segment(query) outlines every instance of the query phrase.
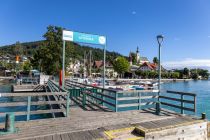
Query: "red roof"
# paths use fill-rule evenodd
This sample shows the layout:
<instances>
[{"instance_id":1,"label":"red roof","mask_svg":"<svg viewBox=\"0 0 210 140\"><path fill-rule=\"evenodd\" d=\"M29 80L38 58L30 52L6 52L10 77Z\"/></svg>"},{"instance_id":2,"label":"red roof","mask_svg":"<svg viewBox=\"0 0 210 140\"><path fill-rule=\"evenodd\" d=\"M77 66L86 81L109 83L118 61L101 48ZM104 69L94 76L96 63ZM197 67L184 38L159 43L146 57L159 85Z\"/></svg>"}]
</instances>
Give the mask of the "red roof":
<instances>
[{"instance_id":1,"label":"red roof","mask_svg":"<svg viewBox=\"0 0 210 140\"><path fill-rule=\"evenodd\" d=\"M103 61L102 60L100 61L95 61L95 64L94 64L96 68L99 68L103 66Z\"/></svg>"},{"instance_id":2,"label":"red roof","mask_svg":"<svg viewBox=\"0 0 210 140\"><path fill-rule=\"evenodd\" d=\"M142 64L141 67L146 66L150 68L152 70L156 70L157 66L155 63L148 63L146 62Z\"/></svg>"},{"instance_id":3,"label":"red roof","mask_svg":"<svg viewBox=\"0 0 210 140\"><path fill-rule=\"evenodd\" d=\"M94 61L94 67L99 68L103 67L103 61L101 60L97 61ZM112 64L110 62L106 62L106 67L112 67Z\"/></svg>"}]
</instances>

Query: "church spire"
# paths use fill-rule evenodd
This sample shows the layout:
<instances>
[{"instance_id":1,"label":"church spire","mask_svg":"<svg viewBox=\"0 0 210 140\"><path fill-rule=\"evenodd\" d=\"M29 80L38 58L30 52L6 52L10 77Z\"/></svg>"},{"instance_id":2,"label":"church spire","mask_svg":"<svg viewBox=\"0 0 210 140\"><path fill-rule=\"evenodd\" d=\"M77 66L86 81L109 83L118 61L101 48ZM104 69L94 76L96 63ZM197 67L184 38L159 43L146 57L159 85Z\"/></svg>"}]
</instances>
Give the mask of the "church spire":
<instances>
[{"instance_id":1,"label":"church spire","mask_svg":"<svg viewBox=\"0 0 210 140\"><path fill-rule=\"evenodd\" d=\"M139 53L139 47L137 46L136 54L137 53Z\"/></svg>"},{"instance_id":2,"label":"church spire","mask_svg":"<svg viewBox=\"0 0 210 140\"><path fill-rule=\"evenodd\" d=\"M136 56L136 60L139 65L140 62L140 56L139 51L139 47L137 45Z\"/></svg>"}]
</instances>

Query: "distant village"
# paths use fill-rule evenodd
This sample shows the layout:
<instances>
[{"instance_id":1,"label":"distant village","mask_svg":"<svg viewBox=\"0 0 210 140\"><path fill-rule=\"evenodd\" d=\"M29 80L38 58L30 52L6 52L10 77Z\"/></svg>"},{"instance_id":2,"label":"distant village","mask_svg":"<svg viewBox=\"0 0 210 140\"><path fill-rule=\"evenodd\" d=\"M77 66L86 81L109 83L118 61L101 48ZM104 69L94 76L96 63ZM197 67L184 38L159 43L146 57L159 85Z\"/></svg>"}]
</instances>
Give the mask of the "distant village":
<instances>
[{"instance_id":1,"label":"distant village","mask_svg":"<svg viewBox=\"0 0 210 140\"><path fill-rule=\"evenodd\" d=\"M130 70L124 74L124 77L135 78L137 78L136 71L157 71L158 69L158 64L153 62L150 62L147 57L140 56L139 49L139 47L138 46L135 53L131 52L127 58L130 65ZM74 64L72 63L67 67L67 71L72 74L76 75L80 77L85 77L89 76L88 71L87 73L87 68L84 67L84 63L85 65L86 66L88 67L90 61L91 63L92 69L91 75L94 77L99 77L103 75L103 70L102 72L103 66L103 60L101 60L93 61L92 63L91 60L88 60L88 57L85 57L84 61L78 61L75 63ZM118 77L118 73L114 70L113 65L111 62L106 62L106 76L110 78L114 78ZM81 68L84 68L82 71Z\"/></svg>"},{"instance_id":2,"label":"distant village","mask_svg":"<svg viewBox=\"0 0 210 140\"><path fill-rule=\"evenodd\" d=\"M91 76L95 77L99 77L102 76L103 62L103 60L99 60L93 61L90 58L90 54L86 53L88 54L84 54L84 61L81 61L77 60L73 63L71 63L67 66L66 70L70 76L71 75L81 77L85 77L90 76L90 72L87 72L89 67L90 70L91 68ZM127 58L129 62L130 66L130 70L124 74L127 77L131 77L135 78L136 76L135 72L140 70L143 71L154 71L158 70L158 66L157 63L150 62L147 57L140 56L139 50L138 46L135 53L131 52ZM0 75L2 76L7 75L11 75L12 72L17 70L18 69L23 69L24 68L18 68L18 66L19 65L23 65L20 67L23 67L25 63L31 60L31 57L23 56L17 56L19 57L9 54L5 54L7 55L0 55L0 69L1 71ZM106 65L106 76L110 78L114 78L118 77L118 73L114 71L113 64L107 60Z\"/></svg>"},{"instance_id":3,"label":"distant village","mask_svg":"<svg viewBox=\"0 0 210 140\"><path fill-rule=\"evenodd\" d=\"M139 47L137 47L135 52L130 52L128 56L124 56L129 65L129 69L125 72L123 74L119 74L115 69L113 65L113 61L106 61L105 68L106 66L106 77L109 78L125 78L152 79L156 79L158 76L158 62L159 64L157 57L154 57L153 61L152 62L148 60L148 58L140 55ZM85 52L82 60L77 60L71 61L70 60L68 65L66 65L66 76L79 77L89 77L94 78L103 76L103 64L104 66L103 60L95 60L93 59L94 57L91 51L86 51L88 52ZM0 76L11 76L15 75L18 71L29 71L34 69L31 64L31 60L33 59L33 55L18 55L20 56L10 54L6 53L8 54L0 54ZM169 79L206 79L210 76L207 70L197 69L191 69L185 68L180 70L176 69L172 70L167 70L163 67L161 65L162 74L162 78ZM41 72L42 72L42 69L36 69Z\"/></svg>"}]
</instances>

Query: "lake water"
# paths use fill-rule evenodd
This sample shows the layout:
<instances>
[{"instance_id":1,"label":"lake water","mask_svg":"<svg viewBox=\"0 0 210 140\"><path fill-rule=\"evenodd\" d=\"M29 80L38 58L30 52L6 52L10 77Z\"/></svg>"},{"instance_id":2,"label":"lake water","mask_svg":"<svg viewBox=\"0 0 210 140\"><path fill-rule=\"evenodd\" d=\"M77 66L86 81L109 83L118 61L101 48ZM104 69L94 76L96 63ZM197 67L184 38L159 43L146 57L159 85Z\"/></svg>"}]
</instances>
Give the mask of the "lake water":
<instances>
[{"instance_id":1,"label":"lake water","mask_svg":"<svg viewBox=\"0 0 210 140\"><path fill-rule=\"evenodd\" d=\"M181 82L177 82L165 83L161 85L162 90L171 90L189 92L196 93L197 95L197 110L196 114L197 116L201 116L201 113L205 112L207 115L207 117L210 121L210 80L203 81L199 80L200 81L193 81ZM0 83L0 93L5 92L11 92L11 85L5 84ZM5 108L0 108L0 112L6 112ZM6 98L2 98L1 96L0 101L4 101L8 99ZM16 108L15 110L17 109L21 110L24 108ZM25 120L25 116L24 118L20 118L20 120ZM42 116L37 116L34 118L39 118ZM2 121L1 117L0 120L1 121ZM25 107L24 111L26 109ZM44 117L46 117L45 115Z\"/></svg>"},{"instance_id":2,"label":"lake water","mask_svg":"<svg viewBox=\"0 0 210 140\"><path fill-rule=\"evenodd\" d=\"M169 90L180 91L196 93L197 95L197 99L196 97L197 103L196 101L197 109L196 115L199 116L201 116L201 113L206 113L208 119L210 120L210 80L200 80L196 81L192 81L182 82L178 82L166 83L162 84L162 89L165 90Z\"/></svg>"}]
</instances>

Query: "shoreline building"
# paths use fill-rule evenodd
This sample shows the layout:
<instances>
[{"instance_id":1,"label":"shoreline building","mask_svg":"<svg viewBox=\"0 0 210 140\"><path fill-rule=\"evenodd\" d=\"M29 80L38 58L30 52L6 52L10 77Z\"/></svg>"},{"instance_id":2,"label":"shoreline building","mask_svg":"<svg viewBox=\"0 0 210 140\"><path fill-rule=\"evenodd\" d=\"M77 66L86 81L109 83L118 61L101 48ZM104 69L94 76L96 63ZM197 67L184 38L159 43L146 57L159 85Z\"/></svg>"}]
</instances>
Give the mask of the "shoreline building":
<instances>
[{"instance_id":1,"label":"shoreline building","mask_svg":"<svg viewBox=\"0 0 210 140\"><path fill-rule=\"evenodd\" d=\"M136 53L130 52L129 55L129 60L130 66L135 65L141 65L145 63L150 63L147 57L141 56L139 51L139 47L137 45ZM137 64L132 63L134 62Z\"/></svg>"}]
</instances>

